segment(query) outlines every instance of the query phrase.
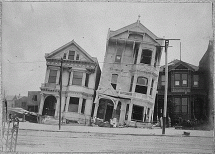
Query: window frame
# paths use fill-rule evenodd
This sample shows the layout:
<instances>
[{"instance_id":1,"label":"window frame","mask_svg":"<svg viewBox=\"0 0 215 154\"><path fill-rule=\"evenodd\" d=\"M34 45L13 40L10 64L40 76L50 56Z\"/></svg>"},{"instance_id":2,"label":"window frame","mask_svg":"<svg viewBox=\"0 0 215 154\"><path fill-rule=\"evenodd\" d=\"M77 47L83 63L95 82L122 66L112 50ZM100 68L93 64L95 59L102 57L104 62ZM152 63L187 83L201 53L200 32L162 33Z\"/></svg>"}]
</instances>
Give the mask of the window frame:
<instances>
[{"instance_id":1,"label":"window frame","mask_svg":"<svg viewBox=\"0 0 215 154\"><path fill-rule=\"evenodd\" d=\"M199 75L195 74L194 76L193 74L193 87L199 87ZM198 85L195 85L195 81L197 84ZM196 75L197 78L195 78ZM197 81L194 80L197 79Z\"/></svg>"},{"instance_id":2,"label":"window frame","mask_svg":"<svg viewBox=\"0 0 215 154\"><path fill-rule=\"evenodd\" d=\"M70 50L69 51L68 56L68 60L75 60L76 56L75 55L76 55L76 51ZM73 58L74 59L70 59L71 55ZM74 56L73 54L69 54L72 53L74 53Z\"/></svg>"},{"instance_id":3,"label":"window frame","mask_svg":"<svg viewBox=\"0 0 215 154\"><path fill-rule=\"evenodd\" d=\"M57 79L57 72L58 70L55 70L55 69L50 69L50 72L49 73L48 83L55 83L56 84L56 79ZM55 72L55 73L52 72ZM56 73L56 75L55 74ZM53 75L54 74L54 75ZM55 75L55 76L54 76Z\"/></svg>"},{"instance_id":4,"label":"window frame","mask_svg":"<svg viewBox=\"0 0 215 154\"><path fill-rule=\"evenodd\" d=\"M135 92L139 93L144 94L147 94L148 88L148 78L147 78L143 76L141 76L137 77L137 79L135 89ZM141 78L146 79L146 83L144 84L138 83L139 80L138 79ZM143 92L141 92L137 89L139 89L137 86L142 87L141 90L143 88L147 88L143 90L145 90L145 93Z\"/></svg>"},{"instance_id":5,"label":"window frame","mask_svg":"<svg viewBox=\"0 0 215 154\"><path fill-rule=\"evenodd\" d=\"M152 61L153 51L149 49L142 49L142 51L140 59L140 63L143 64L151 65ZM150 56L148 55L144 55L145 52L148 52L149 51L151 55ZM148 58L150 58L150 61L149 63L144 62L149 60ZM145 59L144 60L144 58L145 58Z\"/></svg>"},{"instance_id":6,"label":"window frame","mask_svg":"<svg viewBox=\"0 0 215 154\"><path fill-rule=\"evenodd\" d=\"M83 72L75 71L73 71L72 85L82 86L83 74ZM79 75L78 77L78 74L82 74L81 78ZM77 83L75 82L78 81L80 82ZM77 74L74 73L79 73ZM80 80L81 81L79 81L79 80Z\"/></svg>"}]
</instances>

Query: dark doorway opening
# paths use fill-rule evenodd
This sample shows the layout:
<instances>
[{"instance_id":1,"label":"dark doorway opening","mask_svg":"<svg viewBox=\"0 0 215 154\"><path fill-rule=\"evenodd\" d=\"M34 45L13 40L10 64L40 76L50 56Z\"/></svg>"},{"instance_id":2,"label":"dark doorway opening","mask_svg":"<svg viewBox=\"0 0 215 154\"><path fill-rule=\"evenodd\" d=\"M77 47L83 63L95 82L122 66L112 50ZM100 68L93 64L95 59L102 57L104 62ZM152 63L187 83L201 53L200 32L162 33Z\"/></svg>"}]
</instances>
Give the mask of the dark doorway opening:
<instances>
[{"instance_id":1,"label":"dark doorway opening","mask_svg":"<svg viewBox=\"0 0 215 154\"><path fill-rule=\"evenodd\" d=\"M144 121L143 120L143 115L144 107L135 105L133 105L132 116L132 120Z\"/></svg>"},{"instance_id":2,"label":"dark doorway opening","mask_svg":"<svg viewBox=\"0 0 215 154\"><path fill-rule=\"evenodd\" d=\"M53 96L49 96L45 99L44 103L42 115L45 115L54 116L55 112L55 108L57 101L55 97Z\"/></svg>"},{"instance_id":3,"label":"dark doorway opening","mask_svg":"<svg viewBox=\"0 0 215 154\"><path fill-rule=\"evenodd\" d=\"M107 99L100 99L99 101L99 105L97 113L97 118L104 119L104 121L109 121L110 123L110 119L112 118L113 113L114 105L112 101Z\"/></svg>"}]
</instances>

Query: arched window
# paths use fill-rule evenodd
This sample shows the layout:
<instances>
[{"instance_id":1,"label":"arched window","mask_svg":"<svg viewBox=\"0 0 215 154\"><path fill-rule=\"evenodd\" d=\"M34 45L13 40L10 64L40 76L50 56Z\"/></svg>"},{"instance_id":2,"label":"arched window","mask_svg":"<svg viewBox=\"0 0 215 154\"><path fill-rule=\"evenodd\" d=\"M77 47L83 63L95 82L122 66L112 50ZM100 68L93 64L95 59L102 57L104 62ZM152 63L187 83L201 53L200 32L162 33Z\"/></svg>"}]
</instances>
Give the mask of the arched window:
<instances>
[{"instance_id":1,"label":"arched window","mask_svg":"<svg viewBox=\"0 0 215 154\"><path fill-rule=\"evenodd\" d=\"M138 77L137 80L135 91L135 92L145 94L147 93L148 79L144 77Z\"/></svg>"}]
</instances>

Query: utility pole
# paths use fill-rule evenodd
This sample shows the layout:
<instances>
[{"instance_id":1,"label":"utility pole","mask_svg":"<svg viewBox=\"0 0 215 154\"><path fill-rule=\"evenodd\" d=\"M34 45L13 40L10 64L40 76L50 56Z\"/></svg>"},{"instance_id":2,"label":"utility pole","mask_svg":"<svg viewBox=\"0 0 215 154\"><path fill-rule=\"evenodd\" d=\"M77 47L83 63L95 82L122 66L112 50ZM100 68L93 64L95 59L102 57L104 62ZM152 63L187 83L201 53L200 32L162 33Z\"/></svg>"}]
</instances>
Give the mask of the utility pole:
<instances>
[{"instance_id":1,"label":"utility pole","mask_svg":"<svg viewBox=\"0 0 215 154\"><path fill-rule=\"evenodd\" d=\"M61 57L61 61L60 72L60 92L59 93L60 97L60 101L59 114L59 131L61 128L61 106L62 102L61 104L62 98L62 73L63 69L62 64L63 64L63 60Z\"/></svg>"},{"instance_id":2,"label":"utility pole","mask_svg":"<svg viewBox=\"0 0 215 154\"><path fill-rule=\"evenodd\" d=\"M165 89L164 102L163 117L163 121L162 134L165 134L166 120L167 105L167 101L168 85L168 58L167 60L168 56L167 52L169 45L169 40L181 40L179 39L155 39L158 40L164 40L165 42L165 47L164 45L165 49Z\"/></svg>"}]
</instances>

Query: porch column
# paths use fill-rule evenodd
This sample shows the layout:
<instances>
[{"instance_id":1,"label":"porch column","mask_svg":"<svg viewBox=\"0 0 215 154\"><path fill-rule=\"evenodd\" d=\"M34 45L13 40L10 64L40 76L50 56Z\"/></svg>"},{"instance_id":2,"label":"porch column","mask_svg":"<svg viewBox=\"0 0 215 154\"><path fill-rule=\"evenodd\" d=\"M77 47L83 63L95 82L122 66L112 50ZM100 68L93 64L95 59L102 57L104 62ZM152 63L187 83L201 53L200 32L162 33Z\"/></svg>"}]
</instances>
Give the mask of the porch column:
<instances>
[{"instance_id":1,"label":"porch column","mask_svg":"<svg viewBox=\"0 0 215 154\"><path fill-rule=\"evenodd\" d=\"M55 111L55 115L53 116L57 117L59 112L59 107L60 103L59 105L60 101L60 97L59 96L55 96L57 99L56 107Z\"/></svg>"},{"instance_id":2,"label":"porch column","mask_svg":"<svg viewBox=\"0 0 215 154\"><path fill-rule=\"evenodd\" d=\"M79 100L78 113L81 114L81 111L83 99L84 98L80 97Z\"/></svg>"},{"instance_id":3,"label":"porch column","mask_svg":"<svg viewBox=\"0 0 215 154\"><path fill-rule=\"evenodd\" d=\"M91 123L91 113L92 109L93 99L91 98L87 98L86 100L85 107L85 111L84 112L86 120L86 125L90 125Z\"/></svg>"},{"instance_id":4,"label":"porch column","mask_svg":"<svg viewBox=\"0 0 215 154\"><path fill-rule=\"evenodd\" d=\"M133 103L131 102L129 105L128 118L128 123L132 122L131 121L132 111L133 107Z\"/></svg>"},{"instance_id":5,"label":"porch column","mask_svg":"<svg viewBox=\"0 0 215 154\"><path fill-rule=\"evenodd\" d=\"M126 110L126 103L125 102L121 104L121 110L120 115L119 124L123 125L124 123Z\"/></svg>"},{"instance_id":6,"label":"porch column","mask_svg":"<svg viewBox=\"0 0 215 154\"><path fill-rule=\"evenodd\" d=\"M114 104L113 114L112 114L114 119L115 117L116 119L116 111L118 104L119 100L118 99L114 101L116 102L112 104Z\"/></svg>"},{"instance_id":7,"label":"porch column","mask_svg":"<svg viewBox=\"0 0 215 154\"><path fill-rule=\"evenodd\" d=\"M98 94L96 94L96 97L94 102L95 104L94 113L93 118L96 117L97 117L97 112L99 105L99 101Z\"/></svg>"},{"instance_id":8,"label":"porch column","mask_svg":"<svg viewBox=\"0 0 215 154\"><path fill-rule=\"evenodd\" d=\"M72 70L70 74L69 85L72 85L73 76L73 72Z\"/></svg>"},{"instance_id":9,"label":"porch column","mask_svg":"<svg viewBox=\"0 0 215 154\"><path fill-rule=\"evenodd\" d=\"M66 103L65 113L66 112L68 112L69 103L70 99L70 96L67 96Z\"/></svg>"},{"instance_id":10,"label":"porch column","mask_svg":"<svg viewBox=\"0 0 215 154\"><path fill-rule=\"evenodd\" d=\"M134 74L134 78L132 87L132 91L130 92L134 93L135 91L135 89L137 81L137 74Z\"/></svg>"},{"instance_id":11,"label":"porch column","mask_svg":"<svg viewBox=\"0 0 215 154\"><path fill-rule=\"evenodd\" d=\"M48 82L50 71L49 67L47 67L45 79L45 83L49 83Z\"/></svg>"},{"instance_id":12,"label":"porch column","mask_svg":"<svg viewBox=\"0 0 215 154\"><path fill-rule=\"evenodd\" d=\"M60 74L60 70L57 70L56 82L57 86L59 84Z\"/></svg>"},{"instance_id":13,"label":"porch column","mask_svg":"<svg viewBox=\"0 0 215 154\"><path fill-rule=\"evenodd\" d=\"M44 103L44 99L45 101L44 96L44 95L45 94L41 93L41 97L39 109L39 115L43 115L42 114Z\"/></svg>"},{"instance_id":14,"label":"porch column","mask_svg":"<svg viewBox=\"0 0 215 154\"><path fill-rule=\"evenodd\" d=\"M137 64L139 64L141 59L142 52L142 48L140 43L139 51L138 51Z\"/></svg>"},{"instance_id":15,"label":"porch column","mask_svg":"<svg viewBox=\"0 0 215 154\"><path fill-rule=\"evenodd\" d=\"M85 73L84 71L82 81L82 86L85 86L86 75L86 71Z\"/></svg>"},{"instance_id":16,"label":"porch column","mask_svg":"<svg viewBox=\"0 0 215 154\"><path fill-rule=\"evenodd\" d=\"M64 110L65 103L66 99L65 96L62 96L61 103L61 114Z\"/></svg>"}]
</instances>

